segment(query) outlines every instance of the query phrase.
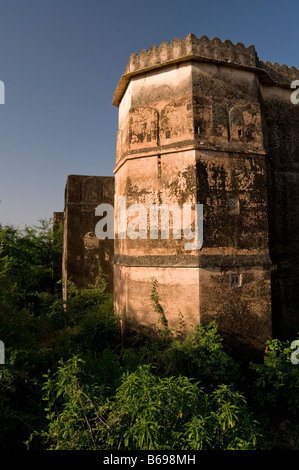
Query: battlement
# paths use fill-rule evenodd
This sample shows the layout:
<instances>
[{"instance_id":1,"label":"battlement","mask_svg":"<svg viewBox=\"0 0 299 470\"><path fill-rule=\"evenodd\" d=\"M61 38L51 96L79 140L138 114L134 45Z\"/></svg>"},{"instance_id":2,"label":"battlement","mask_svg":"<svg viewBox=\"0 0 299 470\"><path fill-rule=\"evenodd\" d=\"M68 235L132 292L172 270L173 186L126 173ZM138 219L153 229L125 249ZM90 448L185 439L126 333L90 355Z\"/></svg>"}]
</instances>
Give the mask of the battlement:
<instances>
[{"instance_id":1,"label":"battlement","mask_svg":"<svg viewBox=\"0 0 299 470\"><path fill-rule=\"evenodd\" d=\"M162 42L159 47L152 46L149 51L143 49L137 54L131 54L129 61L125 70L125 74L135 72L139 70L168 62L173 60L177 60L186 56L198 56L225 62L229 62L252 67L257 67L258 59L254 46L252 45L246 48L244 44L239 42L235 45L229 40L222 41L216 37L211 40L206 36L202 36L198 38L193 34L190 33L182 40L178 38L173 39L170 44L167 42Z\"/></svg>"},{"instance_id":2,"label":"battlement","mask_svg":"<svg viewBox=\"0 0 299 470\"><path fill-rule=\"evenodd\" d=\"M279 83L285 83L289 85L293 80L299 79L299 69L293 66L289 67L285 64L281 65L277 63L272 63L268 61L264 62L259 60L258 64L258 68L264 69L274 82Z\"/></svg>"},{"instance_id":3,"label":"battlement","mask_svg":"<svg viewBox=\"0 0 299 470\"><path fill-rule=\"evenodd\" d=\"M190 33L182 40L176 37L169 43L165 41L158 46L152 46L149 50L143 49L137 54L131 54L124 73L119 82L113 97L113 104L118 107L131 76L141 73L144 71L178 62L197 59L201 60L226 63L236 67L248 67L255 70L265 82L287 86L294 80L299 79L299 70L295 66L290 67L276 63L273 64L268 61L264 62L259 59L254 45L247 47L241 42L234 44L229 40L221 41L217 36L210 40L207 36L196 37L194 34Z\"/></svg>"}]
</instances>

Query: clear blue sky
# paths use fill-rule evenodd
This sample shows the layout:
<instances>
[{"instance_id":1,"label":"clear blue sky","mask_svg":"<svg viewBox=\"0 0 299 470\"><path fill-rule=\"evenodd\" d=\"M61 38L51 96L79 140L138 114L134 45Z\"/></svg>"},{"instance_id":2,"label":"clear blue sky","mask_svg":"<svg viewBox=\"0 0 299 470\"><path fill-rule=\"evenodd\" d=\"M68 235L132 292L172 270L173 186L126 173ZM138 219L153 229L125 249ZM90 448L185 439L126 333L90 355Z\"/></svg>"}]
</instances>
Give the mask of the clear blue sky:
<instances>
[{"instance_id":1,"label":"clear blue sky","mask_svg":"<svg viewBox=\"0 0 299 470\"><path fill-rule=\"evenodd\" d=\"M51 218L53 211L63 211L65 182L68 174L113 175L118 109L112 105L113 93L131 54L177 37L182 39L191 32L198 36L206 35L211 39L216 36L222 40L229 39L235 43L242 42L247 46L254 44L261 59L299 67L299 1L295 0L285 2L258 0L247 1L155 0L146 1L128 0L0 0L0 79L5 83L6 101L0 108L0 223L20 226L36 224L39 218Z\"/></svg>"}]
</instances>

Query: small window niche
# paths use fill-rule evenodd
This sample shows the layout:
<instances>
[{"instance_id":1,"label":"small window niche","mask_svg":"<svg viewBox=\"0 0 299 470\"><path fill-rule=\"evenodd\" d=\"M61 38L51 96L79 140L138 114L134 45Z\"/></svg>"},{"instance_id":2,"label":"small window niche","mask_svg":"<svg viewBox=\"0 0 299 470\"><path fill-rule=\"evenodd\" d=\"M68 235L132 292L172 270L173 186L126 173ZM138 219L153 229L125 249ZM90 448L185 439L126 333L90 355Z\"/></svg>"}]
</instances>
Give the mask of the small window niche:
<instances>
[{"instance_id":1,"label":"small window niche","mask_svg":"<svg viewBox=\"0 0 299 470\"><path fill-rule=\"evenodd\" d=\"M157 157L157 162L158 174L158 178L161 178L161 157L159 154Z\"/></svg>"},{"instance_id":2,"label":"small window niche","mask_svg":"<svg viewBox=\"0 0 299 470\"><path fill-rule=\"evenodd\" d=\"M240 206L239 201L237 197L232 197L227 200L227 210L228 214L233 215L239 215L240 213Z\"/></svg>"},{"instance_id":3,"label":"small window niche","mask_svg":"<svg viewBox=\"0 0 299 470\"><path fill-rule=\"evenodd\" d=\"M230 276L230 285L232 288L237 287L241 287L243 283L243 278L242 274L238 273L232 273Z\"/></svg>"}]
</instances>

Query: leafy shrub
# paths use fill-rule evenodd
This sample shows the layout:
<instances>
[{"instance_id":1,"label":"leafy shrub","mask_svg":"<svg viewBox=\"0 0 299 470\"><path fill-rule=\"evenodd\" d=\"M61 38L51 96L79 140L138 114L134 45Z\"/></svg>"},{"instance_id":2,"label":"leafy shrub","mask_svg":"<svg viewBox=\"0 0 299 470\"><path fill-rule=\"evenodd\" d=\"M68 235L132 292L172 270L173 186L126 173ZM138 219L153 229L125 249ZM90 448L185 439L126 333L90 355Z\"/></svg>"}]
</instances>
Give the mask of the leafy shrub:
<instances>
[{"instance_id":1,"label":"leafy shrub","mask_svg":"<svg viewBox=\"0 0 299 470\"><path fill-rule=\"evenodd\" d=\"M54 233L50 220L45 219L40 221L40 226L31 228L27 227L22 231L10 226L0 227L0 306L5 304L11 307L26 308L35 313L41 313L43 302L39 296L42 292L47 293L52 295L61 293L57 283L59 279L54 268L61 256L62 246L62 230L59 230Z\"/></svg>"},{"instance_id":2,"label":"leafy shrub","mask_svg":"<svg viewBox=\"0 0 299 470\"><path fill-rule=\"evenodd\" d=\"M132 325L130 333L124 342L120 342L120 321L114 313L112 295L106 293L104 276L100 275L93 289L79 289L70 283L67 302L61 298L61 286L54 268L61 256L61 233L53 231L48 222L42 221L41 227L19 231L11 227L0 227L0 338L6 345L6 364L0 367L0 413L1 417L0 450L23 449L30 433L35 431L29 448L74 449L218 449L251 449L257 447L258 426L249 412L244 396L235 390L243 390L255 413L259 415L267 438L261 441L271 447L274 438L278 447L280 437L267 432L267 426L279 426L288 414L291 430L298 434L296 426L298 414L299 365L292 364L290 343L273 340L269 342L264 364L251 364L249 372L244 363L242 369L226 352L215 324L197 326L186 335L184 321L181 313L179 331L171 331L159 299L158 284L154 279L151 299L152 305L158 315L155 339L141 326ZM42 400L43 393L47 404L47 417L44 412ZM53 375L49 372L42 378L48 369L55 371ZM42 391L44 377L46 382Z\"/></svg>"},{"instance_id":3,"label":"leafy shrub","mask_svg":"<svg viewBox=\"0 0 299 470\"><path fill-rule=\"evenodd\" d=\"M170 346L163 351L162 356L162 366L167 374L182 374L200 381L201 385L210 389L220 384L234 384L241 380L241 376L239 366L225 351L222 344L222 339L218 331L216 324L212 322L208 325L198 324L189 332L184 341L174 340Z\"/></svg>"},{"instance_id":4,"label":"leafy shrub","mask_svg":"<svg viewBox=\"0 0 299 470\"><path fill-rule=\"evenodd\" d=\"M82 449L87 448L91 450L95 448L95 428L93 422L96 415L96 411L100 404L101 398L101 389L96 387L90 388L85 384L83 389L79 383L82 373L82 368L83 362L79 357L74 356L65 363L60 361L59 366L54 378L52 380L49 373L45 375L46 381L43 389L45 392L44 400L46 400L48 405L45 409L47 413L47 418L50 422L48 432L40 434L50 442L49 448L58 450L77 449ZM34 433L31 437L31 443L34 437L40 433ZM60 413L55 412L58 407L60 409ZM94 397L96 389L98 398Z\"/></svg>"},{"instance_id":5,"label":"leafy shrub","mask_svg":"<svg viewBox=\"0 0 299 470\"><path fill-rule=\"evenodd\" d=\"M0 228L0 339L5 343L5 365L0 366L0 411L3 428L0 432L0 449L23 449L25 440L32 431L41 429L45 419L44 412L41 406L43 375L48 369L56 368L57 363L62 357L66 360L79 351L84 355L86 367L96 375L98 382L104 382L108 392L112 393L119 382L122 371L119 365L117 356L106 348L118 346L120 339L118 318L114 315L112 296L105 292L105 277L100 277L94 289L77 289L74 285L69 289L70 295L66 304L61 297L61 283L57 284L58 279L54 267L61 258L61 233L53 230L49 221L42 221L41 227L20 231L8 226ZM34 445L39 441L35 440Z\"/></svg>"},{"instance_id":6,"label":"leafy shrub","mask_svg":"<svg viewBox=\"0 0 299 470\"><path fill-rule=\"evenodd\" d=\"M299 365L291 363L291 356L293 352L290 346L291 342L282 341L274 339L267 342L267 353L265 357L264 364L257 364L251 363L250 368L254 373L254 381L251 392L256 403L260 406L271 410L275 410L276 414L282 413L284 417L288 414L291 416L297 416L299 412Z\"/></svg>"},{"instance_id":7,"label":"leafy shrub","mask_svg":"<svg viewBox=\"0 0 299 470\"><path fill-rule=\"evenodd\" d=\"M111 347L115 347L121 342L120 321L114 312L113 295L105 292L105 288L96 286L91 289L82 289L72 286L71 296L65 301L59 299L54 302L50 309L48 316L52 329L60 332L59 348L62 354L63 349L71 351L73 354L85 351L102 351L107 348Z\"/></svg>"},{"instance_id":8,"label":"leafy shrub","mask_svg":"<svg viewBox=\"0 0 299 470\"><path fill-rule=\"evenodd\" d=\"M111 399L105 399L102 389L84 381L84 365L77 356L65 363L61 363L58 371L52 379L48 376L44 387L48 413L49 427L43 434L49 449L103 449L152 450L241 449L255 449L258 434L256 424L247 409L244 397L228 386L222 384L210 395L203 392L196 383L186 377L158 377L152 373L149 366L142 366L132 373L125 373L120 386Z\"/></svg>"}]
</instances>

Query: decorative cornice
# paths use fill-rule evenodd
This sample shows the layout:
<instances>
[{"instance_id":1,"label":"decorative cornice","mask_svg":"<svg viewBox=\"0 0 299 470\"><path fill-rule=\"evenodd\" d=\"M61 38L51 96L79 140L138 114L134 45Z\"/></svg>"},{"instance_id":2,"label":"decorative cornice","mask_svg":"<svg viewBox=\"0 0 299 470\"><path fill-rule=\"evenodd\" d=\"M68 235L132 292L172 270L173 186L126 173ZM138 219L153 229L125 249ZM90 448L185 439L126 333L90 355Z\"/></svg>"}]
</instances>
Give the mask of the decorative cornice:
<instances>
[{"instance_id":1,"label":"decorative cornice","mask_svg":"<svg viewBox=\"0 0 299 470\"><path fill-rule=\"evenodd\" d=\"M162 255L158 256L154 255L132 256L121 254L114 254L114 265L130 267L151 267L196 268L231 267L272 266L273 264L268 253L263 253L247 255L238 254L230 255L218 254L220 255L214 255L200 254L194 255L189 255L185 254L181 255Z\"/></svg>"}]
</instances>

